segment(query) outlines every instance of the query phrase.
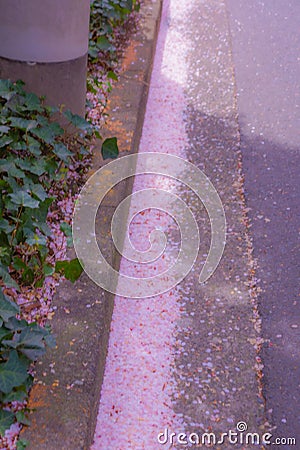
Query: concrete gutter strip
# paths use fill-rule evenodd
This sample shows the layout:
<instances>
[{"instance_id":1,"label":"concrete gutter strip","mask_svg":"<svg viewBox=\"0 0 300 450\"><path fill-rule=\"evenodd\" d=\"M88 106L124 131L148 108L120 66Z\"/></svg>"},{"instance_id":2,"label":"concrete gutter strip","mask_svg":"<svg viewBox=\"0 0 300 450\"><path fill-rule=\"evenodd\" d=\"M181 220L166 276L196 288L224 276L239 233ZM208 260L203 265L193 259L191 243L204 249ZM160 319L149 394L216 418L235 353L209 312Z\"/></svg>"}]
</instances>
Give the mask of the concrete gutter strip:
<instances>
[{"instance_id":1,"label":"concrete gutter strip","mask_svg":"<svg viewBox=\"0 0 300 450\"><path fill-rule=\"evenodd\" d=\"M22 432L22 437L30 442L29 446L30 450L70 450L89 449L93 439L106 357L110 325L114 303L114 296L104 291L83 274L74 285L66 281L61 283L53 302L55 313L52 328L58 344L53 351L48 351L45 357L37 364L35 383L30 394L29 407L36 409L31 418L31 426ZM110 120L105 136L114 136L118 138L121 155L133 153L137 151L141 135L144 117L161 10L161 0L154 2L147 0L142 4L141 13L142 19L137 32L126 51L119 81L110 96L108 112ZM108 262L118 268L119 258L113 247L110 235L110 219L116 206L132 190L132 179L111 191L100 210L97 220L100 226L101 232L99 239L101 249ZM98 147L95 151L92 172L98 169L104 164Z\"/></svg>"}]
</instances>

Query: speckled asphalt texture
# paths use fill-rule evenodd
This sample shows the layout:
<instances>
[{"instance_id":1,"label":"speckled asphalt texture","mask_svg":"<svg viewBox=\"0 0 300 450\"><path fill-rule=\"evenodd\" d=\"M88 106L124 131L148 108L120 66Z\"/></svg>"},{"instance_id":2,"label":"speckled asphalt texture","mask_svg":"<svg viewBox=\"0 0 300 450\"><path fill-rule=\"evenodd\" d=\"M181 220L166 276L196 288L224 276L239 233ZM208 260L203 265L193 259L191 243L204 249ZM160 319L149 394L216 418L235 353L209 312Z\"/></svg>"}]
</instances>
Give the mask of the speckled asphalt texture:
<instances>
[{"instance_id":1,"label":"speckled asphalt texture","mask_svg":"<svg viewBox=\"0 0 300 450\"><path fill-rule=\"evenodd\" d=\"M237 98L247 205L251 208L249 213L252 223L251 233L254 245L254 255L258 262L257 276L260 280L261 293L259 299L263 328L263 336L270 341L265 343L262 354L265 367L264 391L268 415L276 428L276 436L297 436L297 449L300 445L300 418L299 414L300 384L300 364L299 251L299 222L300 214L299 191L300 182L299 175L300 162L299 139L299 99L300 61L299 57L300 41L299 25L300 21L300 4L298 0L257 1L227 0L227 5L231 31L233 55L237 88ZM279 448L296 448L283 445Z\"/></svg>"},{"instance_id":2,"label":"speckled asphalt texture","mask_svg":"<svg viewBox=\"0 0 300 450\"><path fill-rule=\"evenodd\" d=\"M200 230L201 246L197 261L190 273L176 289L151 300L135 300L116 298L109 347L93 450L105 450L183 448L183 444L178 441L178 434L184 431L188 437L195 433L213 432L220 439L221 434L235 429L238 422L245 422L249 432L263 433L267 430L261 388L261 361L258 353L261 343L261 323L257 308L257 294L252 245L245 201L240 146L240 138L230 31L227 12L224 2L217 0L190 2L164 1L163 11L140 148L141 152L154 151L171 153L185 158L201 169L212 181L223 202L227 221L227 245L219 267L204 285L199 285L199 273L208 252L211 239L210 225L204 207L196 196L185 188L165 182L164 189L176 192L186 202L196 218ZM142 218L132 227L133 234L137 233L137 224L143 227L155 226L160 219L161 229L171 231L171 247L176 247L177 235L163 218ZM232 448L230 442L209 444L189 442L188 447ZM177 435L163 444L158 442L157 434L166 430ZM258 448L252 444L236 443L235 448ZM147 180L136 184L134 189L147 187ZM147 276L147 269L137 269L142 276Z\"/></svg>"},{"instance_id":3,"label":"speckled asphalt texture","mask_svg":"<svg viewBox=\"0 0 300 450\"><path fill-rule=\"evenodd\" d=\"M264 424L262 399L259 395L259 361L255 348L259 340L260 321L256 313L256 299L250 288L252 273L251 242L249 241L240 168L240 140L235 93L234 69L232 59L230 34L225 5L219 1L194 2L187 18L188 27L184 30L191 45L188 54L188 83L185 91L187 107L185 113L185 119L189 142L186 150L187 158L201 168L213 182L222 199L227 219L227 245L219 267L210 280L203 287L198 284L196 264L191 273L180 286L182 309L182 317L178 324L177 335L178 347L175 360L176 367L175 374L178 390L175 400L175 411L183 416L186 432L209 431L220 433L233 429L239 421L246 421L249 431L261 432ZM203 210L190 196L189 200L199 221L202 244L208 250L210 239L210 233L203 220ZM199 257L199 265L205 256L205 250ZM229 447L229 443L221 445L224 449ZM235 448L246 448L242 444Z\"/></svg>"}]
</instances>

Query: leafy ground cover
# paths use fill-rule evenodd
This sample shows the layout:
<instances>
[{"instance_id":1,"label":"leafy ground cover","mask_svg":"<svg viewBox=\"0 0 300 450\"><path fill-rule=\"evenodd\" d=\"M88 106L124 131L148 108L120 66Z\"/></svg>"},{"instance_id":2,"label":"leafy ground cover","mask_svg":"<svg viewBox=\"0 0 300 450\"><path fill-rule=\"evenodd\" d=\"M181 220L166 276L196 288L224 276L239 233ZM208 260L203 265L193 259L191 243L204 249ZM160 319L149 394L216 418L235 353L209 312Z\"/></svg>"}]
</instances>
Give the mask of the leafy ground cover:
<instances>
[{"instance_id":1,"label":"leafy ground cover","mask_svg":"<svg viewBox=\"0 0 300 450\"><path fill-rule=\"evenodd\" d=\"M91 0L90 30L89 51L89 57L91 61L97 61L99 57L99 53L103 52L106 54L105 63L108 67L113 59L115 61L120 47L120 35L126 36L126 26L124 26L128 21L129 15L134 11L139 11L140 3L136 0ZM107 54L111 55L107 58Z\"/></svg>"},{"instance_id":2,"label":"leafy ground cover","mask_svg":"<svg viewBox=\"0 0 300 450\"><path fill-rule=\"evenodd\" d=\"M100 127L104 125L107 118L105 110L108 95L112 88L114 82L118 80L119 62L128 41L128 36L135 30L140 4L139 0L91 0L90 34L89 47L89 56L87 86L87 116L90 121Z\"/></svg>"},{"instance_id":3,"label":"leafy ground cover","mask_svg":"<svg viewBox=\"0 0 300 450\"><path fill-rule=\"evenodd\" d=\"M64 113L64 117L72 126L72 133L62 128L54 118L54 114L59 115L59 111L48 107L34 94L25 92L22 81L14 83L8 80L0 80L0 277L0 399L2 406L0 413L0 432L3 438L2 448L14 448L14 439L4 438L5 431L12 426L12 433L14 437L21 424L28 424L26 404L27 395L33 380L33 363L44 354L46 347L56 345L49 327L44 325L51 316L50 301L61 272L73 282L82 270L78 260L66 261L66 248L70 240L71 208L70 201L75 192L75 187L83 178L88 162L87 144L93 136L93 127L81 117L74 115L69 111Z\"/></svg>"},{"instance_id":4,"label":"leafy ground cover","mask_svg":"<svg viewBox=\"0 0 300 450\"><path fill-rule=\"evenodd\" d=\"M17 438L21 427L29 424L27 404L28 393L34 379L34 362L45 353L47 346L56 345L49 325L54 313L50 303L61 276L75 281L83 270L77 260L67 261L67 247L72 245L71 226L73 208L79 188L91 163L91 151L93 140L101 137L97 127L102 126L106 120L105 109L108 94L118 77L118 63L130 31L135 21L134 11L139 11L138 2L129 0L91 1L91 23L87 88L87 120L66 111L48 107L45 100L25 91L22 81L14 83L8 80L0 80L0 403L0 449L23 449L27 444ZM102 144L102 158L116 157L118 152L116 138L109 138ZM57 119L63 117L69 126L62 128Z\"/></svg>"}]
</instances>

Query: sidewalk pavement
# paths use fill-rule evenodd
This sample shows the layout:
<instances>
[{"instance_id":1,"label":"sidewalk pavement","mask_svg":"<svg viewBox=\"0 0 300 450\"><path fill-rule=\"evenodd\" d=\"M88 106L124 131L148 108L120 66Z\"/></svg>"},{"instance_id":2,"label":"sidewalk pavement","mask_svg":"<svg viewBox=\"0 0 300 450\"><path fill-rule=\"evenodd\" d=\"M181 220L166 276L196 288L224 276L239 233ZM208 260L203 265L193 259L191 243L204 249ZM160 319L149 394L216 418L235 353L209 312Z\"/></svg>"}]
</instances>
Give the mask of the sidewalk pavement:
<instances>
[{"instance_id":1,"label":"sidewalk pavement","mask_svg":"<svg viewBox=\"0 0 300 450\"><path fill-rule=\"evenodd\" d=\"M199 285L199 274L208 253L212 236L208 219L203 205L194 193L171 182L138 177L133 190L162 186L165 190L181 197L195 216L200 233L201 245L197 260L188 276L174 289L157 297L138 300L116 298L107 360L93 450L143 450L156 450L161 447L156 439L159 432L175 433L174 448L183 448L176 440L182 431L186 434L212 432L217 436L235 429L240 421L249 432L262 434L265 430L264 405L260 383L262 366L258 352L262 341L255 286L255 270L244 195L243 180L233 63L227 13L224 3L217 0L196 2L172 0L164 2L163 11L139 153L164 152L184 158L203 170L217 189L224 207L227 223L227 244L219 267L204 285ZM147 236L150 226L159 223L159 229L171 231L169 252L165 258L173 260L179 236L160 214L136 220L131 230L133 239L141 243L137 222ZM140 275L147 276L147 271L137 265L135 271ZM251 444L246 445L240 442L234 448L258 448ZM148 273L161 266L158 259ZM122 269L131 273L125 260ZM166 448L173 448L169 440ZM213 448L223 448L215 444Z\"/></svg>"}]
</instances>

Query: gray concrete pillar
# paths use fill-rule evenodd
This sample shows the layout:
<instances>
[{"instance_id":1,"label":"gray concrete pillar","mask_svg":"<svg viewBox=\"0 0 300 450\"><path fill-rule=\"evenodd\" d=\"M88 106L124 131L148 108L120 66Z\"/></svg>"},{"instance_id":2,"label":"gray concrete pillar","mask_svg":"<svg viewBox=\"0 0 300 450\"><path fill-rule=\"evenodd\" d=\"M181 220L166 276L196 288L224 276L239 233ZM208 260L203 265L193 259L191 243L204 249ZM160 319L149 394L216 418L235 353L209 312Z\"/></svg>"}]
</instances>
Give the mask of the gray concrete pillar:
<instances>
[{"instance_id":1,"label":"gray concrete pillar","mask_svg":"<svg viewBox=\"0 0 300 450\"><path fill-rule=\"evenodd\" d=\"M48 104L55 105L63 104L77 114L84 115L85 109L86 83L86 74L89 26L90 0L0 0L0 78L21 79L25 81L27 90L35 92L39 95L46 95Z\"/></svg>"}]
</instances>

